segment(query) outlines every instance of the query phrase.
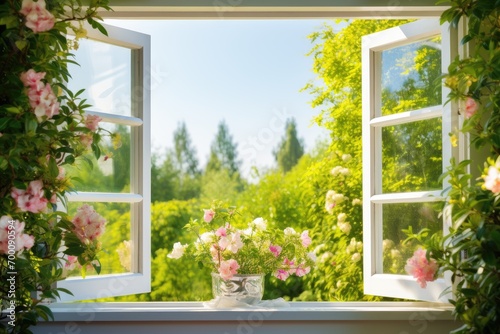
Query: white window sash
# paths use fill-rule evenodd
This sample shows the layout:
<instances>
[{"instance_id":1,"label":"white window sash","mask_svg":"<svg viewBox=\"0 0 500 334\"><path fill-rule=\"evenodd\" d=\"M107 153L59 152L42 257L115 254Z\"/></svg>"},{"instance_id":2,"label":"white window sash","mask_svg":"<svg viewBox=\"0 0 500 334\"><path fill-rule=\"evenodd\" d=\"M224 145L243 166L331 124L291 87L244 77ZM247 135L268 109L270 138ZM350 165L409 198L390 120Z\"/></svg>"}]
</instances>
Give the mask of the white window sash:
<instances>
[{"instance_id":1,"label":"white window sash","mask_svg":"<svg viewBox=\"0 0 500 334\"><path fill-rule=\"evenodd\" d=\"M381 85L376 81L379 76L380 51L400 46L441 34L442 40L442 70L446 71L458 45L454 32L446 25L440 26L438 19L425 19L363 37L362 57L363 93L363 194L364 290L365 294L418 300L447 302L450 296L441 294L450 286L449 274L447 272L444 277L428 283L426 288L421 288L413 277L406 275L383 274L382 251L382 237L383 233L382 204L431 202L446 200L444 191L448 186L447 180L443 180L443 189L434 191L382 194L382 181L380 175L382 168L382 154L381 150L382 138L381 132L383 127L442 117L442 155L444 172L452 156L457 156L458 149L452 147L449 134L457 124L456 110L454 104L450 103L392 115L382 116L380 107ZM442 95L445 102L448 91L443 85ZM443 222L443 233L447 233L447 224Z\"/></svg>"},{"instance_id":2,"label":"white window sash","mask_svg":"<svg viewBox=\"0 0 500 334\"><path fill-rule=\"evenodd\" d=\"M150 228L150 170L151 166L150 139L150 37L143 34L112 26L105 25L108 36L103 35L90 27L86 27L90 39L131 49L132 83L131 88L133 93L131 104L132 112L131 116L116 115L111 113L90 111L87 113L100 116L104 122L129 126L131 127L131 140L130 193L80 192L67 194L68 202L107 202L130 203L132 227L130 233L132 244L132 273L89 276L85 278L73 277L57 282L57 288L66 288L72 292L73 296L61 293L61 301L70 301L112 297L149 292L151 287Z\"/></svg>"}]
</instances>

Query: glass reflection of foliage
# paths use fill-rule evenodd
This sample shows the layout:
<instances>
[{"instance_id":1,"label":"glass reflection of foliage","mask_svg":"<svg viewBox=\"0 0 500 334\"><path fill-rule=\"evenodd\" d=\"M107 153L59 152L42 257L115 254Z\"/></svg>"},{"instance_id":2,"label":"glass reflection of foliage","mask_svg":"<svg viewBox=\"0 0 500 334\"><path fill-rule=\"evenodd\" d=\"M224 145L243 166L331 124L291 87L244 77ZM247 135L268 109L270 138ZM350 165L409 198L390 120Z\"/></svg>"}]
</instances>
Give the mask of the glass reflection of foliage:
<instances>
[{"instance_id":1,"label":"glass reflection of foliage","mask_svg":"<svg viewBox=\"0 0 500 334\"><path fill-rule=\"evenodd\" d=\"M407 236L402 230L410 228L414 231L418 231L425 228L430 230L432 234L440 231L441 225L438 213L439 207L435 207L433 203L405 203L401 204L387 204L383 205L383 219L384 223L383 230L383 273L406 274L404 267L408 258L412 256L416 245L411 242L403 244L402 242Z\"/></svg>"},{"instance_id":2,"label":"glass reflection of foliage","mask_svg":"<svg viewBox=\"0 0 500 334\"><path fill-rule=\"evenodd\" d=\"M383 148L382 156L383 170L383 193L429 190L441 189L441 185L439 181L439 177L442 172L442 149L441 118L435 118L433 119L409 123L396 126L384 127L382 130Z\"/></svg>"},{"instance_id":3,"label":"glass reflection of foliage","mask_svg":"<svg viewBox=\"0 0 500 334\"><path fill-rule=\"evenodd\" d=\"M130 186L130 152L131 148L130 143L130 130L127 126L118 125L112 127L112 132L119 135L120 139L118 147L114 147L115 143L108 137L102 138L104 152L98 161L93 154L89 153L84 158L85 161L81 161L78 165L67 169L67 173L72 176L75 182L73 186L76 191L101 192L129 192Z\"/></svg>"},{"instance_id":4,"label":"glass reflection of foliage","mask_svg":"<svg viewBox=\"0 0 500 334\"><path fill-rule=\"evenodd\" d=\"M70 202L68 205L68 214L73 216L77 209L84 204L90 205L106 219L105 232L100 238L102 250L99 254L99 259L101 263L101 275L106 274L112 274L123 273L127 271L120 263L119 255L116 251L122 242L130 239L130 226L131 228L130 215L131 209L129 203L96 203ZM80 270L76 268L71 272L71 276L80 277ZM94 269L89 269L87 275L95 275Z\"/></svg>"}]
</instances>

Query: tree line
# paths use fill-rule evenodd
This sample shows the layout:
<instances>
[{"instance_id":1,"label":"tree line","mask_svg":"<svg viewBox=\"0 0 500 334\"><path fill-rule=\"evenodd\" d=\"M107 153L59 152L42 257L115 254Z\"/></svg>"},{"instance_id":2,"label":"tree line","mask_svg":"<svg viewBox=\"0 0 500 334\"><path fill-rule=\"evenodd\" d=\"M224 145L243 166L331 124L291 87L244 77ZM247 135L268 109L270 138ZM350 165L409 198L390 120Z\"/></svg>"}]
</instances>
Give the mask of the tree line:
<instances>
[{"instance_id":1,"label":"tree line","mask_svg":"<svg viewBox=\"0 0 500 334\"><path fill-rule=\"evenodd\" d=\"M179 122L173 134L172 146L168 148L164 156L157 153L153 155L151 172L152 188L151 198L153 202L163 202L173 200L188 200L194 198L211 199L225 197L229 199L233 195L242 191L247 185L247 181L241 175L242 162L239 157L238 144L235 142L226 123L223 119L218 125L216 134L211 143L209 157L206 165L202 167L197 157L196 149L193 144L185 122ZM297 163L304 153L304 145L303 140L299 138L295 119L291 118L286 121L283 137L273 152L276 164L276 168L285 173L291 170Z\"/></svg>"}]
</instances>

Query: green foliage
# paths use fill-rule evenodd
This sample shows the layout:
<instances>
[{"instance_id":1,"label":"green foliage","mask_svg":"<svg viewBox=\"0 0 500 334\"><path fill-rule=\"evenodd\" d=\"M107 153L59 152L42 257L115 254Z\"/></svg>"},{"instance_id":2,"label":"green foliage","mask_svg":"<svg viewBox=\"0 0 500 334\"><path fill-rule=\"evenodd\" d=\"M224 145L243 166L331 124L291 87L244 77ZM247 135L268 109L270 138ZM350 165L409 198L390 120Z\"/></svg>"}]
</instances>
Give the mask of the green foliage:
<instances>
[{"instance_id":1,"label":"green foliage","mask_svg":"<svg viewBox=\"0 0 500 334\"><path fill-rule=\"evenodd\" d=\"M65 193L71 190L71 180L64 176L63 170L77 161L91 150L97 160L101 154L100 141L105 132L88 126L85 111L89 106L80 96L83 90L74 93L65 88L69 75L67 65L71 60L71 47L77 41L69 41L66 34L72 31L79 37L86 35L81 25L85 20L105 34L96 11L109 9L105 0L92 1L86 8L78 1L50 1L46 3L46 10L40 7L36 15L26 15L21 1L5 1L0 4L0 214L2 221L16 221L20 242L22 237L34 238L33 246L26 246L13 253L0 252L0 266L1 275L0 292L2 313L12 301L16 309L15 326L8 325L8 330L13 333L29 333L29 327L36 324L39 318L52 319L52 314L48 308L40 304L46 298L58 298L63 290L54 288L54 283L65 277L63 256L60 252L64 239L66 247L63 253L76 255L84 266L95 260L99 247L98 243L93 241L86 243L76 237L73 225L68 215L57 210L56 199L64 200ZM16 271L15 293L9 294L7 272ZM53 24L33 26L30 19L40 19L53 16ZM38 203L41 207L27 206L22 201L27 199L29 204ZM45 7L45 1L39 0L36 4ZM24 223L24 232L19 229ZM5 329L3 322L0 328Z\"/></svg>"},{"instance_id":2,"label":"green foliage","mask_svg":"<svg viewBox=\"0 0 500 334\"><path fill-rule=\"evenodd\" d=\"M459 111L464 117L461 131L471 137L471 156L478 157L473 165L471 160L458 161L452 160L447 171L442 177L450 184L447 195L448 199L443 211L451 221L450 233L443 237L439 234L434 234L424 240L420 240L426 247L433 258L438 261L441 271L451 271L454 295L450 301L455 306L454 313L455 317L465 324L453 333L491 333L498 332L500 321L500 193L496 187L499 179L494 177L500 172L500 84L500 23L498 19L500 12L499 1L477 0L467 1L450 1L451 6L442 14L441 21L457 26L462 19L467 19L467 31L461 42L469 48L469 56L462 59L458 58L448 67L448 73L445 77L445 83L451 90L448 99L459 103ZM475 178L477 166L484 171L481 177Z\"/></svg>"}]
</instances>

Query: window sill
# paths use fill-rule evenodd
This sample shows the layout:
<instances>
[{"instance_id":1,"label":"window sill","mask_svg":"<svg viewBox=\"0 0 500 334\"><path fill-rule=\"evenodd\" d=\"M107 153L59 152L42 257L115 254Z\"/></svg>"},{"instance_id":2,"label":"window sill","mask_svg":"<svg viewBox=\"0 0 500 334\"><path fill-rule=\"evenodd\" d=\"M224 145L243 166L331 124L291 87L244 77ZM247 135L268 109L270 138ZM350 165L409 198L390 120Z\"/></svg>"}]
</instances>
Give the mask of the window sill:
<instances>
[{"instance_id":1,"label":"window sill","mask_svg":"<svg viewBox=\"0 0 500 334\"><path fill-rule=\"evenodd\" d=\"M143 321L152 322L159 321L166 322L173 321L178 322L187 321L191 322L222 321L240 321L252 315L262 321L357 321L409 321L409 319L425 319L429 321L449 321L453 320L451 312L453 308L447 304L440 304L421 302L294 302L287 308L265 308L247 309L243 308L225 309L212 309L204 307L201 302L147 302L143 303L57 303L50 305L57 323L70 321L77 322L106 322L123 321L139 322Z\"/></svg>"},{"instance_id":2,"label":"window sill","mask_svg":"<svg viewBox=\"0 0 500 334\"><path fill-rule=\"evenodd\" d=\"M208 309L198 302L148 302L146 303L75 303L69 304L59 303L50 305L56 321L40 322L33 329L34 334L45 334L49 333L66 334L88 333L97 334L135 334L139 333L156 334L278 334L302 334L306 333L323 334L339 333L346 334L381 334L394 333L417 334L421 333L432 334L448 333L461 325L453 320L451 305L415 302L297 302L291 303L289 308L235 309Z\"/></svg>"}]
</instances>

